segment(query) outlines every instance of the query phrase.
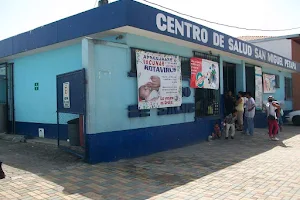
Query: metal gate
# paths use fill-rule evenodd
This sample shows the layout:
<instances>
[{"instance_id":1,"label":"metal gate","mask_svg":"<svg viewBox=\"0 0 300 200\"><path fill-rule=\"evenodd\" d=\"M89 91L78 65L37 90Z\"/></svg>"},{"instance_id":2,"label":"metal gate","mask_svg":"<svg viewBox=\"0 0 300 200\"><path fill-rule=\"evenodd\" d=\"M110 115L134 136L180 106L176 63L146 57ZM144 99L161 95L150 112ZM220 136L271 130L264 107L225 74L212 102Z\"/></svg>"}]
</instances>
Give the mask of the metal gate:
<instances>
[{"instance_id":1,"label":"metal gate","mask_svg":"<svg viewBox=\"0 0 300 200\"><path fill-rule=\"evenodd\" d=\"M75 71L58 75L56 79L57 83L57 137L58 147L82 158L85 158L85 151L86 117L86 92L85 69Z\"/></svg>"}]
</instances>

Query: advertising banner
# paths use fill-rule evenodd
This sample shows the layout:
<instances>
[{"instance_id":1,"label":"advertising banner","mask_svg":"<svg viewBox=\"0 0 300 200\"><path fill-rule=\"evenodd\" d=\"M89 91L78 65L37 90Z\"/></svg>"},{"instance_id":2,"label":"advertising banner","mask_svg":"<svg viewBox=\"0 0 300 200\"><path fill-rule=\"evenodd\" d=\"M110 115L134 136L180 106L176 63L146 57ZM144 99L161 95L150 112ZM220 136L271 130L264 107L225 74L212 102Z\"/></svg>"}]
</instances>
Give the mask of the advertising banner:
<instances>
[{"instance_id":1,"label":"advertising banner","mask_svg":"<svg viewBox=\"0 0 300 200\"><path fill-rule=\"evenodd\" d=\"M140 110L145 109L161 108L170 107L177 107L181 106L182 102L182 90L181 67L181 62L179 56L168 55L164 54L155 53L136 50L136 55L137 78L138 86L138 107Z\"/></svg>"},{"instance_id":2,"label":"advertising banner","mask_svg":"<svg viewBox=\"0 0 300 200\"><path fill-rule=\"evenodd\" d=\"M219 67L217 62L212 61L204 59L193 57L195 58L191 58L190 63L191 61L191 77L190 86L193 88L202 88L218 90L219 88Z\"/></svg>"},{"instance_id":3,"label":"advertising banner","mask_svg":"<svg viewBox=\"0 0 300 200\"><path fill-rule=\"evenodd\" d=\"M263 92L262 75L262 68L258 67L255 67L255 97L256 109L258 110L262 110L263 102Z\"/></svg>"},{"instance_id":4,"label":"advertising banner","mask_svg":"<svg viewBox=\"0 0 300 200\"><path fill-rule=\"evenodd\" d=\"M275 75L267 74L263 74L263 81L264 93L274 93L276 92L275 83Z\"/></svg>"}]
</instances>

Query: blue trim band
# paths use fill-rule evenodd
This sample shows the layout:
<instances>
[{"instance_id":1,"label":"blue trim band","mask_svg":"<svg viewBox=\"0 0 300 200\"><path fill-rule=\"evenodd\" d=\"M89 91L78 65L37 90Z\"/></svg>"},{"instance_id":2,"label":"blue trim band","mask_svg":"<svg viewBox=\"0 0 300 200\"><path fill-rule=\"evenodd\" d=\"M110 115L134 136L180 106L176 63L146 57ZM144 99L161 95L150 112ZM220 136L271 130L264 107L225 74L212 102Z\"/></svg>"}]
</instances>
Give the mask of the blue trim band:
<instances>
[{"instance_id":1,"label":"blue trim band","mask_svg":"<svg viewBox=\"0 0 300 200\"><path fill-rule=\"evenodd\" d=\"M40 128L44 128L45 139L46 138L53 139L57 139L57 124L49 124L39 123L21 122L16 122L15 125L17 134L24 135L32 137L39 137L38 129ZM67 140L68 138L68 126L66 125L59 125L60 129L60 139L63 140ZM12 128L11 124L10 122L9 128Z\"/></svg>"},{"instance_id":2,"label":"blue trim band","mask_svg":"<svg viewBox=\"0 0 300 200\"><path fill-rule=\"evenodd\" d=\"M213 126L216 120L204 120L203 121L178 124L130 130L118 131L93 134L87 134L86 139L87 137L87 162L92 163L106 162L115 161L126 158L132 158L167 150L181 147L201 141L206 140L208 136L213 130Z\"/></svg>"},{"instance_id":3,"label":"blue trim band","mask_svg":"<svg viewBox=\"0 0 300 200\"><path fill-rule=\"evenodd\" d=\"M127 17L126 16L126 1L119 1L114 3L113 3L66 18L21 34L12 37L4 40L0 42L0 58L1 58L32 50L43 47L70 40L89 35L125 26Z\"/></svg>"}]
</instances>

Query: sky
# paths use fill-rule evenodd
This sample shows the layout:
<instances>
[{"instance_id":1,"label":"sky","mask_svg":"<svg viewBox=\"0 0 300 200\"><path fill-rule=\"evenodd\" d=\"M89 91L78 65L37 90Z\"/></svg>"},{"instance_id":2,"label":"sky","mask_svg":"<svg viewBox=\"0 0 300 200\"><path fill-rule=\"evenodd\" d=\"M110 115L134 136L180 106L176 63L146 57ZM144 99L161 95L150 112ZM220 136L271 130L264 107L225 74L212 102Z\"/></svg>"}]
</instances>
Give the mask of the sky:
<instances>
[{"instance_id":1,"label":"sky","mask_svg":"<svg viewBox=\"0 0 300 200\"><path fill-rule=\"evenodd\" d=\"M297 11L300 7L300 0L208 0L147 0L166 7L197 17L220 23L249 28L264 29L283 29L295 27L300 27L300 12ZM87 10L95 8L97 4L97 0L0 0L0 40L22 33L58 20ZM235 37L242 36L276 36L294 34L300 33L300 28L292 31L274 32L268 32L248 31L225 27L208 23L198 20L191 19L191 20L219 31ZM143 0L136 0L146 4ZM185 18L190 19L190 18L183 16Z\"/></svg>"}]
</instances>

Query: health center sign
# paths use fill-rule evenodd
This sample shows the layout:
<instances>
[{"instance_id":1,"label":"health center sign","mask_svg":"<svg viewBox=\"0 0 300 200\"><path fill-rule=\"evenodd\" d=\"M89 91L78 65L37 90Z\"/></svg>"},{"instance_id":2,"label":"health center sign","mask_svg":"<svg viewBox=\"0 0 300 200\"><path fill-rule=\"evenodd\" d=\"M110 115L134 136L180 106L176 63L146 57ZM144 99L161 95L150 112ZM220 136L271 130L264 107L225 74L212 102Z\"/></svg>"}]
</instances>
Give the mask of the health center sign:
<instances>
[{"instance_id":1,"label":"health center sign","mask_svg":"<svg viewBox=\"0 0 300 200\"><path fill-rule=\"evenodd\" d=\"M168 55L164 54L155 53L136 50L136 55L137 78L138 86L138 106L139 110L156 108L177 107L181 106L182 102L182 90L181 67L181 62L179 56Z\"/></svg>"},{"instance_id":2,"label":"health center sign","mask_svg":"<svg viewBox=\"0 0 300 200\"><path fill-rule=\"evenodd\" d=\"M155 17L156 26L155 28L149 27L152 30L156 32L183 40L195 43L216 49L235 54L241 56L253 59L274 65L291 70L300 71L299 63L293 61L254 45L243 41L222 33L201 25L168 13L164 12L156 13L156 19Z\"/></svg>"},{"instance_id":3,"label":"health center sign","mask_svg":"<svg viewBox=\"0 0 300 200\"><path fill-rule=\"evenodd\" d=\"M219 67L217 62L215 62L208 60L194 57L190 59L191 67L191 77L190 86L193 88L202 88L218 90L219 88Z\"/></svg>"}]
</instances>

